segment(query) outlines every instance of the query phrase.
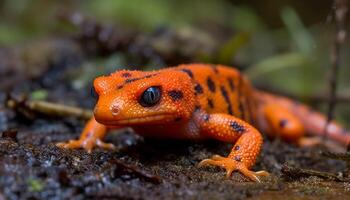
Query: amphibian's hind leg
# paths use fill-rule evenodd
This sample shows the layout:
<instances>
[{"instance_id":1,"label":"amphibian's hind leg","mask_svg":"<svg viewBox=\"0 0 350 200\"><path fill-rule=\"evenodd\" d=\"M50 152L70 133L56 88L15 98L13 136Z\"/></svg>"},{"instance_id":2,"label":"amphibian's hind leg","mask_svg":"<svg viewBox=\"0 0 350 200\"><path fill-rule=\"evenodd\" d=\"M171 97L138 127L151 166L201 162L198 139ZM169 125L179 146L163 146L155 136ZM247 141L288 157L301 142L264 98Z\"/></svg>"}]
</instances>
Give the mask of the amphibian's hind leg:
<instances>
[{"instance_id":1,"label":"amphibian's hind leg","mask_svg":"<svg viewBox=\"0 0 350 200\"><path fill-rule=\"evenodd\" d=\"M299 144L301 146L310 146L321 143L321 140L318 138L308 138L304 137L305 131L304 125L302 123L299 118L296 117L292 112L285 108L281 106L274 104L264 105L263 114L268 126L267 131L269 134L275 137L279 137L285 141Z\"/></svg>"},{"instance_id":2,"label":"amphibian's hind leg","mask_svg":"<svg viewBox=\"0 0 350 200\"><path fill-rule=\"evenodd\" d=\"M233 116L225 114L207 114L201 113L196 117L200 125L201 133L207 137L231 143L236 142L227 158L216 155L210 159L206 159L200 162L198 166L213 165L225 168L228 176L230 176L233 171L238 171L253 181L260 182L259 176L266 176L270 174L264 171L255 172L248 170L255 164L257 156L260 152L263 140L261 134L253 127L247 123Z\"/></svg>"},{"instance_id":3,"label":"amphibian's hind leg","mask_svg":"<svg viewBox=\"0 0 350 200\"><path fill-rule=\"evenodd\" d=\"M84 129L78 140L71 140L67 142L63 142L55 144L59 147L64 148L74 149L79 148L83 148L89 152L90 153L94 147L98 146L98 147L106 149L114 149L114 145L112 144L105 143L102 141L107 131L107 127L97 122L94 118L94 117L89 120Z\"/></svg>"}]
</instances>

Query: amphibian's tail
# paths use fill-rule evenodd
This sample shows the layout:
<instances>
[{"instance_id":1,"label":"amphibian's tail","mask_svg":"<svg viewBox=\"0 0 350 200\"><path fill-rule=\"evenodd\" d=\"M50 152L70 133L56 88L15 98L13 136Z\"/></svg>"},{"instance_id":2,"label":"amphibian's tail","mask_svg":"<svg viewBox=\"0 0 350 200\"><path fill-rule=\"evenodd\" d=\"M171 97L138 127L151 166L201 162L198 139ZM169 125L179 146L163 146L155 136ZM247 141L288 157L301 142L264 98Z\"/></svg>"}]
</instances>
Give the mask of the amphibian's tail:
<instances>
[{"instance_id":1,"label":"amphibian's tail","mask_svg":"<svg viewBox=\"0 0 350 200\"><path fill-rule=\"evenodd\" d=\"M258 91L258 98L262 100L262 104L267 104L278 105L285 109L289 111L297 117L303 125L306 133L313 135L323 136L325 132L324 129L327 121L326 116L318 112L312 110L312 109L305 105L284 97L270 94L265 92ZM333 140L345 145L349 145L350 141L350 131L346 129L336 122L332 121L328 126L328 133L327 137Z\"/></svg>"}]
</instances>

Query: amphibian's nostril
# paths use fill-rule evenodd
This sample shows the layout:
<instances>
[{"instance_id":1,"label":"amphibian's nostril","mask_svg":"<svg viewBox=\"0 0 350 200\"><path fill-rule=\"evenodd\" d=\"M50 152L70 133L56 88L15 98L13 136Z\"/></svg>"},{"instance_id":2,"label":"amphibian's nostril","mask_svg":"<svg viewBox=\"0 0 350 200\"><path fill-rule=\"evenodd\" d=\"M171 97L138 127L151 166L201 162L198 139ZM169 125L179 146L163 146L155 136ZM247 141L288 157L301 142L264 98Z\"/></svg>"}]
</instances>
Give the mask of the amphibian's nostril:
<instances>
[{"instance_id":1,"label":"amphibian's nostril","mask_svg":"<svg viewBox=\"0 0 350 200\"><path fill-rule=\"evenodd\" d=\"M117 115L120 109L119 108L117 105L112 105L110 108L112 115Z\"/></svg>"}]
</instances>

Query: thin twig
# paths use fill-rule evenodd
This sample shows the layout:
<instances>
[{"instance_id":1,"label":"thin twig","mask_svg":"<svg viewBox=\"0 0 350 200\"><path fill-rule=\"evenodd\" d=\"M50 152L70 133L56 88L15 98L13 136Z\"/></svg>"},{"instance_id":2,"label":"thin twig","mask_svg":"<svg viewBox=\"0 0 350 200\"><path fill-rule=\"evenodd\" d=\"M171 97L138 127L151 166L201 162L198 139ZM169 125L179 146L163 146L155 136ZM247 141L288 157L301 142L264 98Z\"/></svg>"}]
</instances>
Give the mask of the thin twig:
<instances>
[{"instance_id":1,"label":"thin twig","mask_svg":"<svg viewBox=\"0 0 350 200\"><path fill-rule=\"evenodd\" d=\"M324 132L324 139L326 139L328 135L328 126L334 118L334 110L336 103L336 97L337 85L338 73L340 65L340 52L341 48L344 43L346 37L345 20L348 10L348 0L334 0L335 11L334 11L336 27L336 34L333 46L331 53L331 62L332 64L330 73L329 86L329 96L330 96L327 115L327 121L325 125Z\"/></svg>"},{"instance_id":2,"label":"thin twig","mask_svg":"<svg viewBox=\"0 0 350 200\"><path fill-rule=\"evenodd\" d=\"M347 166L347 171L345 173L349 178L350 170L350 151L348 150L347 152L343 153L338 153L326 151L325 152L321 152L321 155L325 157L332 158L330 159L342 160L346 162Z\"/></svg>"},{"instance_id":3,"label":"thin twig","mask_svg":"<svg viewBox=\"0 0 350 200\"><path fill-rule=\"evenodd\" d=\"M338 153L326 151L322 151L321 154L321 155L326 157L329 158L335 159L338 160L342 160L348 162L350 162L350 152L342 153Z\"/></svg>"},{"instance_id":4,"label":"thin twig","mask_svg":"<svg viewBox=\"0 0 350 200\"><path fill-rule=\"evenodd\" d=\"M64 117L68 116L80 118L85 119L90 119L92 117L92 113L90 110L86 110L78 107L69 106L61 104L48 102L42 101L28 101L27 104L29 108L35 111L45 114L53 116L57 116Z\"/></svg>"},{"instance_id":5,"label":"thin twig","mask_svg":"<svg viewBox=\"0 0 350 200\"><path fill-rule=\"evenodd\" d=\"M149 182L151 182L155 184L158 184L162 182L162 180L159 176L151 174L140 169L137 166L124 163L119 160L115 159L109 161L110 163L116 165L123 170L128 171L126 172L132 173L139 178L143 179Z\"/></svg>"},{"instance_id":6,"label":"thin twig","mask_svg":"<svg viewBox=\"0 0 350 200\"><path fill-rule=\"evenodd\" d=\"M347 179L339 176L339 175L331 173L318 171L314 170L306 169L299 168L285 164L282 167L281 171L283 175L287 178L294 180L302 178L307 178L313 176L326 180L342 182L346 182L350 180Z\"/></svg>"},{"instance_id":7,"label":"thin twig","mask_svg":"<svg viewBox=\"0 0 350 200\"><path fill-rule=\"evenodd\" d=\"M86 120L90 119L92 116L92 111L77 107L54 103L43 101L31 101L22 96L23 97L15 97L12 95L8 95L7 101L6 103L8 107L18 112L24 116L29 119L35 119L35 114L39 114L47 116L56 117L75 117Z\"/></svg>"}]
</instances>

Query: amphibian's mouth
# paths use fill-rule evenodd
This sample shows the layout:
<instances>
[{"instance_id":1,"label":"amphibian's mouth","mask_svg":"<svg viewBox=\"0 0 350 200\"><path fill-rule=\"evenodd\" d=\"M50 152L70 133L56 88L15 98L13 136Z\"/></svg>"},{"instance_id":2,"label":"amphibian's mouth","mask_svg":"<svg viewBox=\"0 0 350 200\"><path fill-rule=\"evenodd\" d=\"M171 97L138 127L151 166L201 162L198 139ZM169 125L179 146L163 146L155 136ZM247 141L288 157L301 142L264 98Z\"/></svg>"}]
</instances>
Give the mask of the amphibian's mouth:
<instances>
[{"instance_id":1,"label":"amphibian's mouth","mask_svg":"<svg viewBox=\"0 0 350 200\"><path fill-rule=\"evenodd\" d=\"M112 120L95 119L99 122L106 125L131 125L131 124L135 125L142 124L150 122L156 122L154 123L160 122L166 118L170 118L168 117L173 115L170 114L160 114L156 115L147 116L131 118L126 119L116 120L110 119Z\"/></svg>"}]
</instances>

